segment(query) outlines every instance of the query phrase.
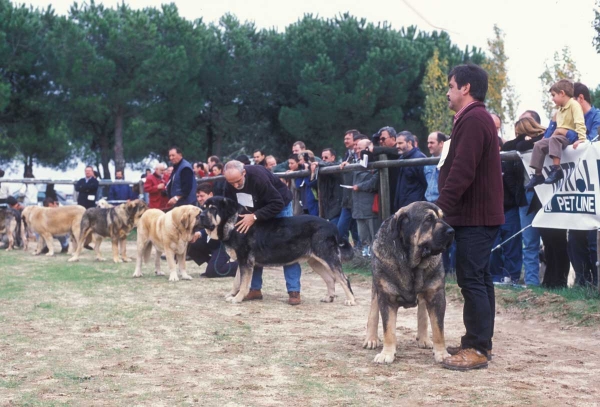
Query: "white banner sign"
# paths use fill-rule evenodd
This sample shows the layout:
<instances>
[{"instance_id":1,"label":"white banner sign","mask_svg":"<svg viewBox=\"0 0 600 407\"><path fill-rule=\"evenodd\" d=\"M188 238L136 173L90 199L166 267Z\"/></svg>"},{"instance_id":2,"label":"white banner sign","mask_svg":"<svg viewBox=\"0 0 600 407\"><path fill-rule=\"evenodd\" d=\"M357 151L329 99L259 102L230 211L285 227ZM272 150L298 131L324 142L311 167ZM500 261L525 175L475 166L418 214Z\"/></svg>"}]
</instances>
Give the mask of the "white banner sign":
<instances>
[{"instance_id":1,"label":"white banner sign","mask_svg":"<svg viewBox=\"0 0 600 407\"><path fill-rule=\"evenodd\" d=\"M600 201L599 181L600 165L600 142L587 142L580 145L574 150L570 145L562 152L561 163L565 177L557 183L550 185L542 184L534 188L543 206L532 222L533 227L584 230L591 230L600 227L600 217L598 211L598 205ZM529 167L531 152L521 154L523 163L530 177L534 175L534 170ZM548 174L553 161L550 157L546 156L542 172L545 178Z\"/></svg>"}]
</instances>

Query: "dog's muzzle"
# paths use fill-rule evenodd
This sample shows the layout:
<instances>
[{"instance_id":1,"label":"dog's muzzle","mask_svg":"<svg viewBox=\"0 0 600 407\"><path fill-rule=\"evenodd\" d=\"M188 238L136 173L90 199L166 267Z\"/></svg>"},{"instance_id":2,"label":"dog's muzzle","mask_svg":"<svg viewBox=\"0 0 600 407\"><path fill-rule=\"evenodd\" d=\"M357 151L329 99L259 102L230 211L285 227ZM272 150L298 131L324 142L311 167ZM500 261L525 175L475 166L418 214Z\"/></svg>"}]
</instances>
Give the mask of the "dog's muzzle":
<instances>
[{"instance_id":1,"label":"dog's muzzle","mask_svg":"<svg viewBox=\"0 0 600 407\"><path fill-rule=\"evenodd\" d=\"M215 230L215 226L206 215L205 212L201 212L199 216L200 218L200 226L205 229L211 231Z\"/></svg>"}]
</instances>

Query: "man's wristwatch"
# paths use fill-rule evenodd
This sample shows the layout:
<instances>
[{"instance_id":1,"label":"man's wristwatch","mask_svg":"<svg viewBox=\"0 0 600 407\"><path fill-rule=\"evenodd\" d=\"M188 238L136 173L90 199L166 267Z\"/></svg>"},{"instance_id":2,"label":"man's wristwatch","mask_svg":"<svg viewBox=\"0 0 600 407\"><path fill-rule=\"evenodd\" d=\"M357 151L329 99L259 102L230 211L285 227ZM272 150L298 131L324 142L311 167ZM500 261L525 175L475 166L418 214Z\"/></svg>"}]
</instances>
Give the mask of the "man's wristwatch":
<instances>
[{"instance_id":1,"label":"man's wristwatch","mask_svg":"<svg viewBox=\"0 0 600 407\"><path fill-rule=\"evenodd\" d=\"M257 219L256 215L254 215L253 213L253 217L256 222Z\"/></svg>"}]
</instances>

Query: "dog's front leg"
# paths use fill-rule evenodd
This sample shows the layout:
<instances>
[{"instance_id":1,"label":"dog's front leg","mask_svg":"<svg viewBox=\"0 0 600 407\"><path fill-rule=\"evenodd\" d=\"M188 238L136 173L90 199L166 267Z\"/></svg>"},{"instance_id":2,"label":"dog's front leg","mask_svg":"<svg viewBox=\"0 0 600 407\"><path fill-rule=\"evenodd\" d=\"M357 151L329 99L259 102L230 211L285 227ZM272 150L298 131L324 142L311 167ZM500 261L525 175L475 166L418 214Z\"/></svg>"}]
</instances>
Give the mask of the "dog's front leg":
<instances>
[{"instance_id":1,"label":"dog's front leg","mask_svg":"<svg viewBox=\"0 0 600 407\"><path fill-rule=\"evenodd\" d=\"M113 258L114 263L119 263L123 262L119 256L119 242L118 238L112 238L111 240L112 244L112 248Z\"/></svg>"},{"instance_id":2,"label":"dog's front leg","mask_svg":"<svg viewBox=\"0 0 600 407\"><path fill-rule=\"evenodd\" d=\"M418 294L418 308L417 312L418 322L418 331L416 340L418 348L430 349L433 347L433 343L429 338L428 332L428 328L429 318L428 319L426 300L422 294Z\"/></svg>"},{"instance_id":3,"label":"dog's front leg","mask_svg":"<svg viewBox=\"0 0 600 407\"><path fill-rule=\"evenodd\" d=\"M367 323L367 333L366 338L363 344L363 348L370 349L376 349L380 344L377 332L378 331L379 315L379 307L377 295L375 287L373 285L372 290L372 298L370 310Z\"/></svg>"},{"instance_id":4,"label":"dog's front leg","mask_svg":"<svg viewBox=\"0 0 600 407\"><path fill-rule=\"evenodd\" d=\"M394 304L390 304L387 298L381 295L378 295L380 313L381 313L384 334L383 349L374 359L374 363L391 363L394 361L396 352L396 327L397 311L398 307Z\"/></svg>"},{"instance_id":5,"label":"dog's front leg","mask_svg":"<svg viewBox=\"0 0 600 407\"><path fill-rule=\"evenodd\" d=\"M241 303L249 292L253 271L253 265L247 264L243 266L240 265L240 268L236 276L239 275L240 280L239 281L238 290L236 295L226 299L232 303ZM234 291L235 289L235 282L234 280Z\"/></svg>"},{"instance_id":6,"label":"dog's front leg","mask_svg":"<svg viewBox=\"0 0 600 407\"><path fill-rule=\"evenodd\" d=\"M132 258L128 258L126 254L126 238L121 239L123 240L119 240L120 250L121 258L123 262L130 262Z\"/></svg>"},{"instance_id":7,"label":"dog's front leg","mask_svg":"<svg viewBox=\"0 0 600 407\"><path fill-rule=\"evenodd\" d=\"M155 247L155 252L156 250L155 257L155 275L158 276L162 276L166 275L161 271L160 263L161 265L161 258L162 252L158 250L159 249Z\"/></svg>"},{"instance_id":8,"label":"dog's front leg","mask_svg":"<svg viewBox=\"0 0 600 407\"><path fill-rule=\"evenodd\" d=\"M174 282L180 281L179 280L177 269L177 265L175 261L175 253L170 248L166 247L165 248L165 254L167 262L169 273L169 281Z\"/></svg>"},{"instance_id":9,"label":"dog's front leg","mask_svg":"<svg viewBox=\"0 0 600 407\"><path fill-rule=\"evenodd\" d=\"M232 298L239 292L241 279L241 268L238 267L238 269L235 276L233 281L232 290L228 293L227 293L225 297L226 301L231 301Z\"/></svg>"},{"instance_id":10,"label":"dog's front leg","mask_svg":"<svg viewBox=\"0 0 600 407\"><path fill-rule=\"evenodd\" d=\"M181 278L184 280L192 280L192 277L187 273L186 268L186 260L187 244L186 244L182 254L177 254L178 264L179 268L181 272Z\"/></svg>"},{"instance_id":11,"label":"dog's front leg","mask_svg":"<svg viewBox=\"0 0 600 407\"><path fill-rule=\"evenodd\" d=\"M424 294L431 324L433 340L434 358L436 362L441 363L446 358L450 356L446 349L444 333L444 321L446 305L445 294L445 288L443 287L433 292L428 292Z\"/></svg>"}]
</instances>

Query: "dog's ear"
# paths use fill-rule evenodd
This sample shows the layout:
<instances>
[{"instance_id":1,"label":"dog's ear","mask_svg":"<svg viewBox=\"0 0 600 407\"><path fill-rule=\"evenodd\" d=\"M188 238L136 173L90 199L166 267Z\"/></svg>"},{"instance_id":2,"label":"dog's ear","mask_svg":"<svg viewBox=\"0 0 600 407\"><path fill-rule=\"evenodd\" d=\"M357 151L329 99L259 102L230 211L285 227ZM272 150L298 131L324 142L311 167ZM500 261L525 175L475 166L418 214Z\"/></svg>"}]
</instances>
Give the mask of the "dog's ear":
<instances>
[{"instance_id":1,"label":"dog's ear","mask_svg":"<svg viewBox=\"0 0 600 407\"><path fill-rule=\"evenodd\" d=\"M405 207L401 207L393 216L392 221L390 225L390 235L394 240L398 239L402 241L404 236L403 229L406 228L408 221L408 211Z\"/></svg>"}]
</instances>

